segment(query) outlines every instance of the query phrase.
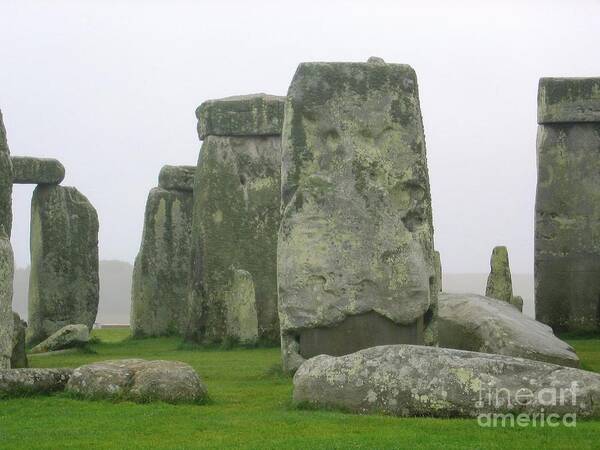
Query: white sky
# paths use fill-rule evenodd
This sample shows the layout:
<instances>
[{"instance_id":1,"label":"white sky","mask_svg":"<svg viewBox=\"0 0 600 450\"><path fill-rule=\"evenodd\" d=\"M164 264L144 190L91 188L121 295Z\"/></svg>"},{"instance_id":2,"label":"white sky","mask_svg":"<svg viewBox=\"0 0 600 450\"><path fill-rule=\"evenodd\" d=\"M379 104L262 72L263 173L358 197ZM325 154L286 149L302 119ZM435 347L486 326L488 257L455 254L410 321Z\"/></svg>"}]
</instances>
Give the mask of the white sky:
<instances>
[{"instance_id":1,"label":"white sky","mask_svg":"<svg viewBox=\"0 0 600 450\"><path fill-rule=\"evenodd\" d=\"M373 54L387 61L410 64L417 70L425 126L434 210L435 238L446 272L487 272L493 245L508 245L513 272L533 272L533 215L535 187L536 90L540 76L600 76L600 1L438 2L363 1L166 1L0 1L0 100L12 154L59 158L67 168L64 184L78 187L98 209L100 220L100 258L132 261L138 251L147 191L156 184L160 167L165 164L196 164L199 147L194 110L205 99L259 92L284 95L299 61L364 61ZM15 186L13 243L18 266L29 262L29 211L32 186Z\"/></svg>"}]
</instances>

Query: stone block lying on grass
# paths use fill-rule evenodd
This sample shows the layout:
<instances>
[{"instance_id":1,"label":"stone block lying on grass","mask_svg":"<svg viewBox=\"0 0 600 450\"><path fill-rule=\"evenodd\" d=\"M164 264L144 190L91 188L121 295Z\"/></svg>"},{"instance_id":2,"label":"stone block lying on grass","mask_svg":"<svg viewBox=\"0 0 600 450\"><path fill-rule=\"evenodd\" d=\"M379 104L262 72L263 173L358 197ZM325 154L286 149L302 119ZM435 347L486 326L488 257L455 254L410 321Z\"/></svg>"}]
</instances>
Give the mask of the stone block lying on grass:
<instances>
[{"instance_id":1,"label":"stone block lying on grass","mask_svg":"<svg viewBox=\"0 0 600 450\"><path fill-rule=\"evenodd\" d=\"M600 374L520 358L433 347L408 345L390 345L369 348L352 354L338 357L319 355L303 363L294 376L293 402L319 408L334 408L361 413L380 413L403 416L472 417L482 414L508 413L549 414L575 414L579 417L600 417Z\"/></svg>"},{"instance_id":2,"label":"stone block lying on grass","mask_svg":"<svg viewBox=\"0 0 600 450\"><path fill-rule=\"evenodd\" d=\"M439 297L438 323L439 343L441 347L520 357L572 367L579 367L579 359L571 346L556 337L550 327L524 315L514 306L504 301L472 294L444 294Z\"/></svg>"},{"instance_id":3,"label":"stone block lying on grass","mask_svg":"<svg viewBox=\"0 0 600 450\"><path fill-rule=\"evenodd\" d=\"M31 350L31 353L41 353L82 346L86 344L90 339L89 329L86 325L80 324L70 325L65 326L37 345Z\"/></svg>"},{"instance_id":4,"label":"stone block lying on grass","mask_svg":"<svg viewBox=\"0 0 600 450\"><path fill-rule=\"evenodd\" d=\"M174 361L148 361L141 359L124 359L99 362L76 368L67 386L67 391L87 399L94 399L107 398L129 400L138 402L163 401L170 403L199 403L207 397L207 390L199 376L192 367L185 363Z\"/></svg>"},{"instance_id":5,"label":"stone block lying on grass","mask_svg":"<svg viewBox=\"0 0 600 450\"><path fill-rule=\"evenodd\" d=\"M20 368L18 369L10 369L0 370L0 397L9 397L33 394L46 394L64 390L73 369L58 369Z\"/></svg>"}]
</instances>

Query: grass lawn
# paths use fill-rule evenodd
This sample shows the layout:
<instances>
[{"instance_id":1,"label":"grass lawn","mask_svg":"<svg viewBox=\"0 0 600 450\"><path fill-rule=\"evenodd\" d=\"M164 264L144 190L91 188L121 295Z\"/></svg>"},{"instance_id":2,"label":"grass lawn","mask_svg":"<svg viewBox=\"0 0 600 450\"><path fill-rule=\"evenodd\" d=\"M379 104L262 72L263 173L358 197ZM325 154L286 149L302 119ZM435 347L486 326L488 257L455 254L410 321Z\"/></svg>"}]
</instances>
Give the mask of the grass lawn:
<instances>
[{"instance_id":1,"label":"grass lawn","mask_svg":"<svg viewBox=\"0 0 600 450\"><path fill-rule=\"evenodd\" d=\"M529 449L557 448L568 449L587 449L600 448L600 421L578 421L576 428L561 427L555 428L480 428L475 419L398 418L382 416L361 416L336 412L296 410L291 405L292 380L278 371L280 361L279 348L222 350L212 349L185 349L177 338L161 338L135 341L128 339L128 329L108 329L93 332L99 341L90 346L92 351L69 354L30 356L31 367L72 367L98 360L135 357L184 361L192 365L201 375L208 387L212 401L205 405L183 405L92 402L67 398L63 393L54 396L0 400L0 448L77 448L158 448L237 447L262 449L273 448L358 448ZM600 371L600 339L574 339L569 342L576 347L588 370Z\"/></svg>"}]
</instances>

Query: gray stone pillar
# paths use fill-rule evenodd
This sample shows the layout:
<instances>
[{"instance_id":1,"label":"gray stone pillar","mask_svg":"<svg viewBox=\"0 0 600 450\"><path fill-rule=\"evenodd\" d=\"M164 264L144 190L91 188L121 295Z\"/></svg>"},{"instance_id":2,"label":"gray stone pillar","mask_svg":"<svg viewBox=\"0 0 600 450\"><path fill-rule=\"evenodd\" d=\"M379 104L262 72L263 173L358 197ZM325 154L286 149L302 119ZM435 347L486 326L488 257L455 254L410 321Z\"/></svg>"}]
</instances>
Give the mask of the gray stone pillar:
<instances>
[{"instance_id":1,"label":"gray stone pillar","mask_svg":"<svg viewBox=\"0 0 600 450\"><path fill-rule=\"evenodd\" d=\"M87 198L74 188L50 185L38 185L33 193L31 216L31 270L29 288L29 325L27 329L27 340L29 345L37 344L65 325L76 324L85 324L91 329L95 321L98 307L99 295L98 262L98 219L96 211Z\"/></svg>"},{"instance_id":2,"label":"gray stone pillar","mask_svg":"<svg viewBox=\"0 0 600 450\"><path fill-rule=\"evenodd\" d=\"M280 182L281 132L284 98L257 94L207 101L197 109L199 137L203 140L195 179L192 236L192 272L189 301L191 319L186 337L198 341L217 341L230 337L227 324L232 322L232 314L246 314L241 311L233 311L239 303L233 301L238 295L231 295L231 287L238 284L234 276L241 270L249 273L247 281L254 284L259 337L276 343L279 339L276 269L277 236L280 220Z\"/></svg>"},{"instance_id":3,"label":"gray stone pillar","mask_svg":"<svg viewBox=\"0 0 600 450\"><path fill-rule=\"evenodd\" d=\"M409 65L387 64L379 58L371 58L368 63L302 63L298 68L288 91L282 139L282 220L278 243L278 269L279 309L284 369L292 372L302 360L322 353L338 355L377 345L403 343L420 344L435 343L437 336L435 322L439 286L436 280L431 203L426 154L416 75Z\"/></svg>"},{"instance_id":4,"label":"gray stone pillar","mask_svg":"<svg viewBox=\"0 0 600 450\"><path fill-rule=\"evenodd\" d=\"M13 325L12 302L13 291L14 259L12 249L9 238L5 233L3 228L0 228L0 369L6 369L11 367L10 363L12 354L13 344Z\"/></svg>"},{"instance_id":5,"label":"gray stone pillar","mask_svg":"<svg viewBox=\"0 0 600 450\"><path fill-rule=\"evenodd\" d=\"M539 85L538 100L538 116L537 157L538 174L535 215L535 303L537 320L550 325L556 331L596 331L600 329L600 78L542 78Z\"/></svg>"},{"instance_id":6,"label":"gray stone pillar","mask_svg":"<svg viewBox=\"0 0 600 450\"><path fill-rule=\"evenodd\" d=\"M192 192L195 167L183 166L165 166L161 171L159 186L150 191L146 205L143 235L140 250L135 262L132 291L131 320L132 335L136 337L180 334L184 329L187 318L187 289L190 259L191 223L193 200Z\"/></svg>"}]
</instances>

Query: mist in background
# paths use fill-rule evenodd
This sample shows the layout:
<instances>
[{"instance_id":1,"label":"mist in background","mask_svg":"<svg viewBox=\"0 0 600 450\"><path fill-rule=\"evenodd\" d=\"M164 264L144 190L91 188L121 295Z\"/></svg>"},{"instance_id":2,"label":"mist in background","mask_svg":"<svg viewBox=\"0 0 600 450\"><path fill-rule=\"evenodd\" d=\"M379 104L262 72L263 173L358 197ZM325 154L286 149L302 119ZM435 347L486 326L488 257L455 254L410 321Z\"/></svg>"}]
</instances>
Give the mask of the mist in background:
<instances>
[{"instance_id":1,"label":"mist in background","mask_svg":"<svg viewBox=\"0 0 600 450\"><path fill-rule=\"evenodd\" d=\"M159 171L163 164L196 164L200 145L196 132L195 108L204 100L232 95L264 92L283 96L300 61L365 61L373 54L390 62L411 64L417 72L426 137L433 203L436 247L441 252L445 274L487 274L492 247L507 245L513 273L533 273L533 224L536 175L535 156L537 82L541 76L600 76L600 5L599 1L461 2L419 2L419 6L396 1L223 1L219 2L165 1L0 1L0 101L12 154L58 158L66 167L65 185L75 185L97 208L100 220L100 258L133 262L141 240L145 202L149 189L156 185ZM18 267L29 265L29 221L32 186L15 186L13 244Z\"/></svg>"}]
</instances>

